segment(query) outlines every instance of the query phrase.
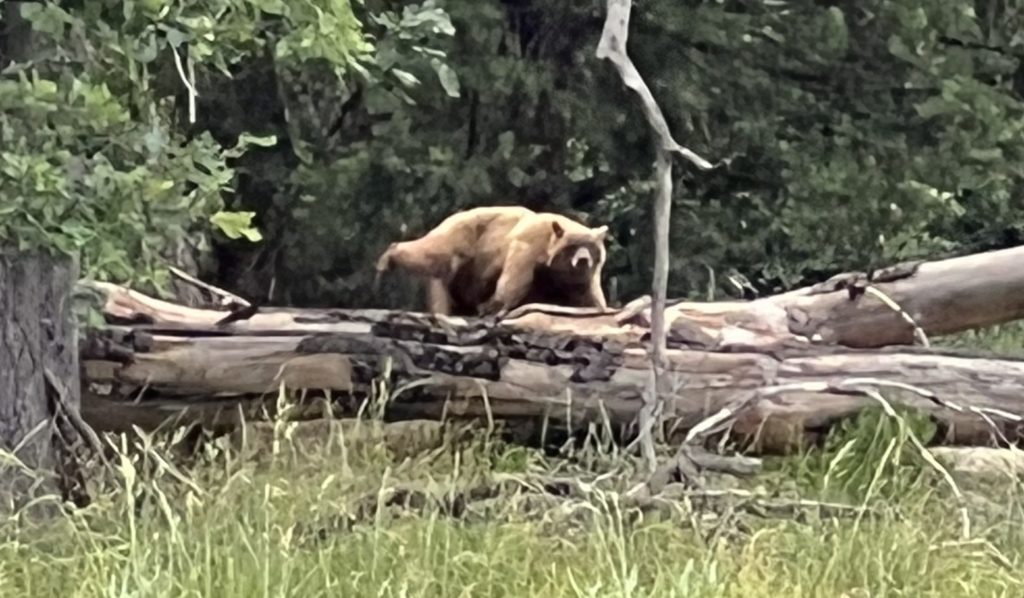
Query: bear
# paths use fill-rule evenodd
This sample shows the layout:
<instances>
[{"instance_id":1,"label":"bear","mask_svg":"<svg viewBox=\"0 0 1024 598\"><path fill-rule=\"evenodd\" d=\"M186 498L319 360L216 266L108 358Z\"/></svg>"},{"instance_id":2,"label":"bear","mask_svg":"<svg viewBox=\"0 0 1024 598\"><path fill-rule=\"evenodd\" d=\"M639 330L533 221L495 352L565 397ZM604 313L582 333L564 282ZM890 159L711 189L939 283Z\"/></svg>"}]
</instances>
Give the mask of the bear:
<instances>
[{"instance_id":1,"label":"bear","mask_svg":"<svg viewBox=\"0 0 1024 598\"><path fill-rule=\"evenodd\" d=\"M378 260L376 267L378 274L398 268L427 279L427 302L429 312L442 315L483 316L500 316L525 303L543 303L576 307L608 307L601 285L602 271L606 257L605 242L608 226L591 228L559 214L535 212L520 206L494 206L469 209L450 216L425 235L415 240L392 243Z\"/></svg>"}]
</instances>

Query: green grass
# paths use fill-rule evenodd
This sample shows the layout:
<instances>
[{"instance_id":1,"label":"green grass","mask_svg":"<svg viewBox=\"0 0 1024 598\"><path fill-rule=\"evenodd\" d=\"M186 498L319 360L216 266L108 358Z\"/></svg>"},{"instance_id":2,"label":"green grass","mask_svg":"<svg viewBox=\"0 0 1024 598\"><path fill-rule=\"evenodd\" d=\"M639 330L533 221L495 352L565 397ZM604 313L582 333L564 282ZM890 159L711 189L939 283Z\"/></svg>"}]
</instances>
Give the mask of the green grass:
<instances>
[{"instance_id":1,"label":"green grass","mask_svg":"<svg viewBox=\"0 0 1024 598\"><path fill-rule=\"evenodd\" d=\"M947 336L940 339L942 345L970 349L979 349L1009 356L1019 356L1024 355L1024 321L1016 321L1005 324L997 325L982 329L967 331L954 335Z\"/></svg>"},{"instance_id":2,"label":"green grass","mask_svg":"<svg viewBox=\"0 0 1024 598\"><path fill-rule=\"evenodd\" d=\"M752 483L770 494L867 504L879 510L875 515L842 519L766 519L744 516L705 519L683 507L676 515L635 520L616 506L615 494L606 493L532 517L512 508L513 497L498 497L485 517L457 521L437 511L385 511L347 530L333 529L319 539L308 531L351 509L354 500L399 483L440 490L471 485L499 472L522 476L577 465L481 438L400 460L382 446L316 442L299 445L279 436L278 451L268 442L254 454L209 447L201 458L176 472L158 463L159 447L125 452L110 479L118 483L89 507L40 527L13 520L0 526L0 594L8 596L704 596L1024 596L1024 538L1020 487L1010 483L985 487L987 502L972 510L973 539L960 541L960 516L938 475L916 457L903 432L868 414L834 441L830 454L815 453L773 462L762 478ZM614 465L614 455L591 455L590 468ZM148 496L141 510L131 497Z\"/></svg>"},{"instance_id":3,"label":"green grass","mask_svg":"<svg viewBox=\"0 0 1024 598\"><path fill-rule=\"evenodd\" d=\"M385 509L347 529L333 524L359 501L401 484L438 492L471 486L500 474L524 477L547 473L582 476L608 475L614 488L626 489L629 462L595 444L568 458L556 458L480 436L404 457L392 453L380 442L341 442L339 437L289 440L287 427L241 452L224 441L207 445L196 459L174 459L166 447L126 439L113 470L98 476L94 504L40 525L17 519L0 522L0 596L125 597L378 596L734 596L739 597L1024 596L1024 486L1011 480L957 483L966 496L972 535L962 538L962 514L946 481L909 442L911 434L926 441L931 431L926 422L907 414L900 422L870 411L832 436L824 450L767 462L766 472L753 481L723 482L772 497L829 501L870 508L859 516L832 518L821 516L761 518L738 510L713 512L681 501L675 514L640 516L621 507L617 492L603 491L532 514L517 508L515 496L499 495L466 519L453 519L438 509ZM1019 354L1023 329L1012 326L957 337L952 344Z\"/></svg>"}]
</instances>

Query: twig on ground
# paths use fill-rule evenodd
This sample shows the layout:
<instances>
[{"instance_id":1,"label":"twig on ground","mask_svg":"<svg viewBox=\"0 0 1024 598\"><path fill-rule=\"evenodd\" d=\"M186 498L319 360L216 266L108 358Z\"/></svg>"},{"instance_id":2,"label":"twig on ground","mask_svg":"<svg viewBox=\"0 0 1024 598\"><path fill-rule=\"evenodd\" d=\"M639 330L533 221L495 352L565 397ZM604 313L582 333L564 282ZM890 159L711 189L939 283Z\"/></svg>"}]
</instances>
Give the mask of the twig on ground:
<instances>
[{"instance_id":1,"label":"twig on ground","mask_svg":"<svg viewBox=\"0 0 1024 598\"><path fill-rule=\"evenodd\" d=\"M698 513L715 514L724 517L737 513L768 519L806 519L811 512L825 518L854 517L878 512L873 508L840 503L806 500L771 499L762 495L742 490L681 489L684 484L675 484L654 495L631 495L617 492L611 486L613 472L587 480L577 478L536 475L496 474L491 480L475 486L441 492L432 492L408 485L388 486L368 493L356 501L347 513L330 517L311 527L303 526L298 535L316 541L325 539L329 533L344 532L361 523L375 520L383 509L397 509L399 513L412 511L421 515L438 514L455 519L480 516L479 507L486 509L491 506L546 521L553 509L561 509L565 512L595 512L594 501L607 503L609 498L624 510L645 513L661 513L668 516ZM698 526L698 520L691 517L691 525Z\"/></svg>"}]
</instances>

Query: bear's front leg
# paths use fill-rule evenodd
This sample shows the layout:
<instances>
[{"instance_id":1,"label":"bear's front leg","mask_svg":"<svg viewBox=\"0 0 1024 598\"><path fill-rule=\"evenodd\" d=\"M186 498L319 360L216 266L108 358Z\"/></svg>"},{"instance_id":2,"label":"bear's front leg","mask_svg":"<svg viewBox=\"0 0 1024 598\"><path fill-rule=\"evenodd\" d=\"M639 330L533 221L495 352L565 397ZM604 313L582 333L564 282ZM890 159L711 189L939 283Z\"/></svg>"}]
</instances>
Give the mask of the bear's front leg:
<instances>
[{"instance_id":1,"label":"bear's front leg","mask_svg":"<svg viewBox=\"0 0 1024 598\"><path fill-rule=\"evenodd\" d=\"M599 268L594 274L589 287L585 301L585 306L589 306L598 307L602 309L607 309L607 302L601 284L601 269Z\"/></svg>"},{"instance_id":2,"label":"bear's front leg","mask_svg":"<svg viewBox=\"0 0 1024 598\"><path fill-rule=\"evenodd\" d=\"M534 270L537 262L533 252L528 245L520 243L512 246L507 255L494 292L491 298L478 307L478 313L482 316L503 314L516 307L527 296L534 279Z\"/></svg>"}]
</instances>

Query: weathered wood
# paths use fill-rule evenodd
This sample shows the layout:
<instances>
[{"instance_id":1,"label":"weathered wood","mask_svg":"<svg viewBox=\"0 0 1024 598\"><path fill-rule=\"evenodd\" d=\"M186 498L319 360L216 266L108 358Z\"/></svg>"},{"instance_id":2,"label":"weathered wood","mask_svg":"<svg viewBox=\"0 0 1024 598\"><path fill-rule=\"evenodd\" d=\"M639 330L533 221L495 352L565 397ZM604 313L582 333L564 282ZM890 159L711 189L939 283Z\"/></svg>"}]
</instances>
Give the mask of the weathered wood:
<instances>
[{"instance_id":1,"label":"weathered wood","mask_svg":"<svg viewBox=\"0 0 1024 598\"><path fill-rule=\"evenodd\" d=\"M923 263L891 281L873 284L900 305L929 336L948 334L1024 318L1024 273L1020 268L1024 255L1024 246ZM785 308L790 332L810 338L818 334L823 341L856 347L876 347L913 342L913 330L904 320L876 298L866 295L850 301L846 283L833 291L826 285L765 299Z\"/></svg>"},{"instance_id":2,"label":"weathered wood","mask_svg":"<svg viewBox=\"0 0 1024 598\"><path fill-rule=\"evenodd\" d=\"M132 394L144 389L170 395L222 397L277 392L283 379L299 364L303 373L287 382L292 387L335 390L364 389L372 377L382 372L384 359L391 356L397 382L421 379L422 385L410 392L400 392L393 409L407 417L436 417L442 414L503 418L546 416L557 421L609 421L617 425L631 423L640 407L648 373L646 353L638 347L624 347L616 343L560 345L542 337L511 333L504 337L494 330L475 344L456 333L449 345L435 338L433 343L348 333L323 333L306 336L237 335L184 337L154 334L128 364L93 353L85 358L86 375L91 382L119 384ZM871 375L921 387L957 405L1000 410L1024 416L1024 361L932 353L910 347L874 351L799 345L762 352L737 352L673 348L666 353L671 394L667 409L670 422L684 430L720 409L764 390L784 385ZM793 392L757 399L738 419L735 431L743 436L759 436L762 448L775 451L793 441L800 432L820 430L872 403L868 399L842 394ZM975 414L958 412L912 395L901 401L931 412L951 427L951 439L962 442L985 442L993 430ZM996 416L1006 434L1015 435L1014 427Z\"/></svg>"},{"instance_id":3,"label":"weathered wood","mask_svg":"<svg viewBox=\"0 0 1024 598\"><path fill-rule=\"evenodd\" d=\"M395 373L401 380L430 379L398 407L408 415L435 415L445 403L449 414L502 417L547 416L555 420L578 419L601 420L603 411L614 424L629 424L640 409L648 373L645 354L640 348L542 349L527 342L473 346L429 345L384 339L373 342L343 334L323 334L312 336L154 337L151 351L137 354L134 363L124 365L91 357L84 362L89 380L148 388L165 394L214 395L275 393L295 360L301 363L308 378L294 377L291 386L345 391L351 388L365 388L371 377L382 372L382 357L393 356ZM673 389L666 406L667 416L684 429L739 399L767 388L818 381L830 381L853 377L874 377L915 385L959 406L999 410L1024 416L1024 360L977 358L907 350L867 351L836 349L815 354L814 347L778 350L775 354L674 349L667 351L669 387ZM870 400L847 394L793 392L756 401L737 423L737 433L754 436L766 420L772 420L769 428L760 431L766 444L779 447L803 429L820 429L871 404ZM899 400L935 414L939 419L974 436L992 433L975 414L960 413L918 397L908 396Z\"/></svg>"},{"instance_id":4,"label":"weathered wood","mask_svg":"<svg viewBox=\"0 0 1024 598\"><path fill-rule=\"evenodd\" d=\"M856 291L864 289L867 280L862 273L850 273L837 276L822 284L752 301L678 302L668 307L666 316L671 324L669 340L704 345L773 343L785 338L865 348L914 343L913 329L901 316L872 295ZM1024 272L1015 266L1024 260L1024 246L936 261L894 266L876 273L872 285L894 300L930 336L939 336L1024 319ZM573 329L572 322L536 315L532 319L522 318L518 325L558 326L568 331ZM650 322L649 308L645 308L621 322L635 325L644 331Z\"/></svg>"},{"instance_id":5,"label":"weathered wood","mask_svg":"<svg viewBox=\"0 0 1024 598\"><path fill-rule=\"evenodd\" d=\"M125 393L223 397L275 393L284 386L362 393L390 359L397 399L389 409L406 417L436 417L445 414L508 418L534 417L631 425L640 409L649 374L646 350L650 304L642 299L619 310L587 310L526 306L502 321L375 310L312 310L263 308L239 321L218 325L227 312L183 308L111 285L100 285L108 293L107 316L115 325L88 340L83 361L90 382L115 385ZM671 326L665 353L668 427L683 431L722 409L743 404L732 431L747 437L757 437L766 451L785 447L798 433L815 433L873 403L871 399L832 389L807 390L806 383L831 384L854 376L912 385L935 394L935 399L884 389L896 401L925 409L945 424L951 441L983 443L1000 433L1016 439L1024 411L1024 360L900 345L869 350L862 347L912 340L912 329L901 316L869 294L855 292L866 284L863 277L843 276L817 286L750 302L676 303L666 310ZM1008 263L1024 258L1024 247L937 262L891 268L877 273L872 284L907 305L929 336L1017 318L1024 310L1024 293ZM824 337L815 343L803 334ZM993 274L1005 267L1006 277Z\"/></svg>"},{"instance_id":6,"label":"weathered wood","mask_svg":"<svg viewBox=\"0 0 1024 598\"><path fill-rule=\"evenodd\" d=\"M22 253L12 250L0 251L0 449L12 453L24 466L0 465L0 510L9 509L46 493L61 494L64 489L55 475L64 465L59 422L74 418L79 406L79 388L78 347L71 295L77 276L77 267L73 259L37 253Z\"/></svg>"},{"instance_id":7,"label":"weathered wood","mask_svg":"<svg viewBox=\"0 0 1024 598\"><path fill-rule=\"evenodd\" d=\"M876 298L863 292L850 300L850 287L864 286L863 276L843 275L827 283L753 301L668 302L669 345L712 346L774 344L787 338L803 343L811 339L853 347L875 347L913 343L913 330L902 317ZM896 301L932 337L1024 318L1024 273L1014 266L1024 261L1024 246L881 271L873 285ZM650 307L641 300L637 306L602 313L592 310L520 308L502 323L518 328L637 342L650 331ZM367 331L373 322L387 318L389 312L378 310L315 310L262 308L250 318L232 323L225 331L248 333L266 331L295 333ZM110 284L96 285L109 296L106 311L112 318L164 327L213 327L227 312L189 308L162 301ZM467 319L437 317L429 325L466 327Z\"/></svg>"}]
</instances>

